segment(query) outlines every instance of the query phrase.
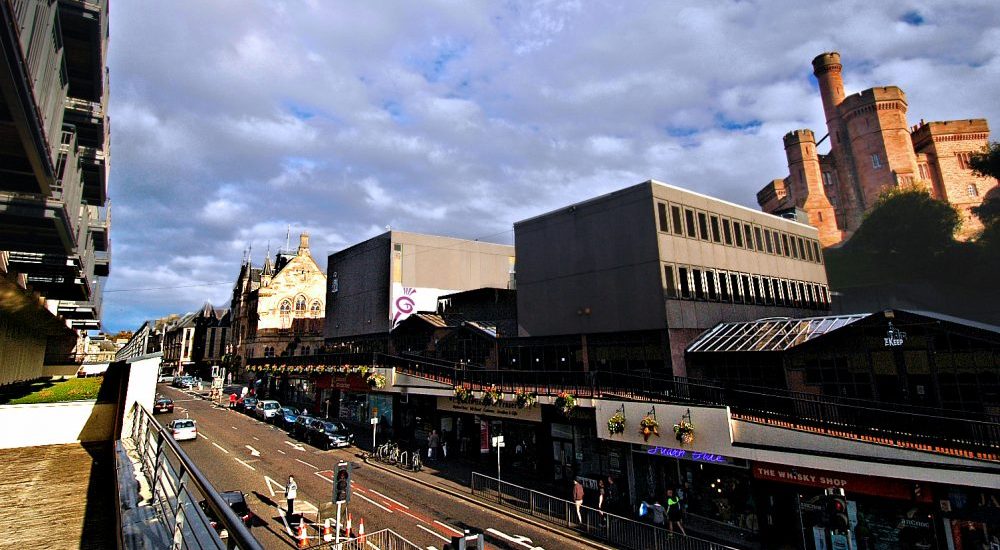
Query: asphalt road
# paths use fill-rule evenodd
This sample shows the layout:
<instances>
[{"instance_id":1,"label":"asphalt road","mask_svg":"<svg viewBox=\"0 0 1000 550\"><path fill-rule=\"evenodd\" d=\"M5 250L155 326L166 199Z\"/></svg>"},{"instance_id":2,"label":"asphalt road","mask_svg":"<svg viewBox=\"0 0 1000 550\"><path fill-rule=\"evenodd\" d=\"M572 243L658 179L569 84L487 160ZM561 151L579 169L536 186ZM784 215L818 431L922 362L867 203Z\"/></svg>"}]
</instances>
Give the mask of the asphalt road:
<instances>
[{"instance_id":1,"label":"asphalt road","mask_svg":"<svg viewBox=\"0 0 1000 550\"><path fill-rule=\"evenodd\" d=\"M336 509L332 502L332 469L341 460L354 463L352 500L343 513L351 512L355 532L363 518L366 534L389 528L422 548L440 550L462 529L475 528L486 532L487 548L511 550L593 548L553 532L479 506L364 463L355 447L323 451L295 440L281 429L243 414L215 406L210 402L160 383L158 392L175 400L174 415L157 415L161 425L173 418L189 416L197 421L199 437L192 441L182 441L181 446L218 491L240 490L247 494L248 504L259 519L251 531L265 547L271 549L296 548L296 543L286 525L284 487L289 475L294 475L299 488L294 511L308 519L336 518ZM318 536L317 530L310 530L309 535ZM311 539L310 544L318 544L321 540Z\"/></svg>"}]
</instances>

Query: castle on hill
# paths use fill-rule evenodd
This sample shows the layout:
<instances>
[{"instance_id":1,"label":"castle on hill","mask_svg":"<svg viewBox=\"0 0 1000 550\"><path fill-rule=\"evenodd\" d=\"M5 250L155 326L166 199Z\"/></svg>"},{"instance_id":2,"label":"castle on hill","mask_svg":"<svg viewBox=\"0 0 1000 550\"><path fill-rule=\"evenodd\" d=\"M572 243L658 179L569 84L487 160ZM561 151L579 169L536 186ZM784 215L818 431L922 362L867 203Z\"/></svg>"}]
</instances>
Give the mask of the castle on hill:
<instances>
[{"instance_id":1,"label":"castle on hill","mask_svg":"<svg viewBox=\"0 0 1000 550\"><path fill-rule=\"evenodd\" d=\"M970 212L998 182L994 179L973 175L968 160L988 143L989 129L986 119L975 119L920 123L910 128L905 117L908 106L904 92L896 86L870 88L845 97L840 56L836 51L818 55L812 62L821 95L828 134L817 141L812 129L791 130L783 139L789 172L785 178L773 180L757 193L758 205L769 214L786 215L801 211L808 215L808 222L819 230L820 242L827 248L849 239L881 194L892 187L915 185L923 187L935 198L946 201L956 207L963 219L959 238L968 238L983 228L981 222ZM819 154L816 147L829 138L829 154Z\"/></svg>"}]
</instances>

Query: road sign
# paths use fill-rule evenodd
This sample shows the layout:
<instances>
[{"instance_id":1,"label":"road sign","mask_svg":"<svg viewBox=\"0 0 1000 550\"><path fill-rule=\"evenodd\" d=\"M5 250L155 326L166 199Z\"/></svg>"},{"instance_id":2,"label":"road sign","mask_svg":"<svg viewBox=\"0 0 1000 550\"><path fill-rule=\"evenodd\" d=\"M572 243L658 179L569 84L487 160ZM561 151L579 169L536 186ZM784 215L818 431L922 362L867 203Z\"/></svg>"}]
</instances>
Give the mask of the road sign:
<instances>
[{"instance_id":1,"label":"road sign","mask_svg":"<svg viewBox=\"0 0 1000 550\"><path fill-rule=\"evenodd\" d=\"M373 425L377 425L378 423L378 418L374 417L370 419L370 424Z\"/></svg>"},{"instance_id":2,"label":"road sign","mask_svg":"<svg viewBox=\"0 0 1000 550\"><path fill-rule=\"evenodd\" d=\"M498 436L492 437L492 446L495 447L501 448L505 447L504 438L504 436L500 435L502 436Z\"/></svg>"}]
</instances>

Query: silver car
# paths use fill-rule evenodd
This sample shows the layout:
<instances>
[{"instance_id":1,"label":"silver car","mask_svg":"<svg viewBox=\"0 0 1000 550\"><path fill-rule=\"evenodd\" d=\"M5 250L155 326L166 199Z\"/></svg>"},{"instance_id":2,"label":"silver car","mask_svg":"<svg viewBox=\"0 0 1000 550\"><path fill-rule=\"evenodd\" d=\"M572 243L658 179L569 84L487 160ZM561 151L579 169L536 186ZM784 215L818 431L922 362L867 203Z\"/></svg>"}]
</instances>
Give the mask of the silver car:
<instances>
[{"instance_id":1,"label":"silver car","mask_svg":"<svg viewBox=\"0 0 1000 550\"><path fill-rule=\"evenodd\" d=\"M272 420L281 411L281 406L279 402L275 400L262 400L257 402L254 412L254 416L266 421Z\"/></svg>"}]
</instances>

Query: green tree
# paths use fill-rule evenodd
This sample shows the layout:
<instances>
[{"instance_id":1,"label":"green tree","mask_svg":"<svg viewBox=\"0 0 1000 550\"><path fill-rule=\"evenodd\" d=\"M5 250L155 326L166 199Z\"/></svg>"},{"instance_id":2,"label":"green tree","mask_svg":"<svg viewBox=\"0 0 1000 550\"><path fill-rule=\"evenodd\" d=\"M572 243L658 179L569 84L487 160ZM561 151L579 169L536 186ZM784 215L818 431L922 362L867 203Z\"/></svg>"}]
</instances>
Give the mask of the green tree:
<instances>
[{"instance_id":1,"label":"green tree","mask_svg":"<svg viewBox=\"0 0 1000 550\"><path fill-rule=\"evenodd\" d=\"M961 224L961 219L957 211L948 203L934 199L923 188L913 187L893 188L882 194L846 246L853 251L879 255L885 260L907 263L926 259L929 254L940 254L955 245L954 234Z\"/></svg>"},{"instance_id":2,"label":"green tree","mask_svg":"<svg viewBox=\"0 0 1000 550\"><path fill-rule=\"evenodd\" d=\"M1000 181L1000 142L992 142L979 153L972 155L969 164L974 174L979 176L993 178ZM995 187L985 195L982 204L970 210L983 222L984 226L988 228L1000 219L1000 188Z\"/></svg>"}]
</instances>

